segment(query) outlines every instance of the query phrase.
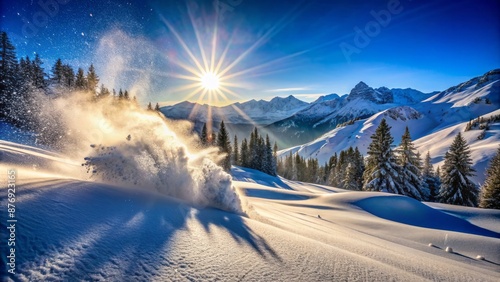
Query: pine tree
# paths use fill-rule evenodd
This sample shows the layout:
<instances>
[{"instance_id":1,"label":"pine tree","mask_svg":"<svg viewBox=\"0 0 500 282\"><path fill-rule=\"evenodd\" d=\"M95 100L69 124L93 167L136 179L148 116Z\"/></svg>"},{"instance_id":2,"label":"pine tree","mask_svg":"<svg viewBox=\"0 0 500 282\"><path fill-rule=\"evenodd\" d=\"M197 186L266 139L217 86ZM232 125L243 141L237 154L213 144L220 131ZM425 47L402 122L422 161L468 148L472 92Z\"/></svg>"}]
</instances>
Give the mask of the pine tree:
<instances>
[{"instance_id":1,"label":"pine tree","mask_svg":"<svg viewBox=\"0 0 500 282\"><path fill-rule=\"evenodd\" d=\"M391 145L393 142L393 138L390 133L391 128L387 123L385 119L382 120L376 131L371 137L372 141L368 148L368 154L366 166L366 169L363 176L364 184L363 189L370 191L379 191L400 194L405 194L405 192L401 186L399 172L400 168L397 163Z\"/></svg>"},{"instance_id":2,"label":"pine tree","mask_svg":"<svg viewBox=\"0 0 500 282\"><path fill-rule=\"evenodd\" d=\"M127 90L125 90L123 94L123 99L126 100L130 100L130 98L129 94ZM156 110L159 111L159 106L157 102L155 109ZM158 110L157 109L158 107Z\"/></svg>"},{"instance_id":3,"label":"pine tree","mask_svg":"<svg viewBox=\"0 0 500 282\"><path fill-rule=\"evenodd\" d=\"M56 62L52 68L52 77L51 79L52 83L58 86L59 86L63 85L64 81L64 72L63 74L64 68L62 62L63 61L59 58Z\"/></svg>"},{"instance_id":4,"label":"pine tree","mask_svg":"<svg viewBox=\"0 0 500 282\"><path fill-rule=\"evenodd\" d=\"M251 131L249 139L248 150L249 154L248 155L248 166L246 167L253 168L254 159L257 153L256 150L256 143L255 139L256 139L254 135L254 131Z\"/></svg>"},{"instance_id":5,"label":"pine tree","mask_svg":"<svg viewBox=\"0 0 500 282\"><path fill-rule=\"evenodd\" d=\"M348 164L347 155L347 151L341 151L339 154L338 161L335 167L335 175L336 179L335 180L336 186L340 187L338 188L343 188L343 181L345 177L345 172Z\"/></svg>"},{"instance_id":6,"label":"pine tree","mask_svg":"<svg viewBox=\"0 0 500 282\"><path fill-rule=\"evenodd\" d=\"M11 106L13 100L13 96L16 91L17 81L19 75L17 59L14 46L11 42L6 32L2 32L0 35L0 118L10 116L13 109Z\"/></svg>"},{"instance_id":7,"label":"pine tree","mask_svg":"<svg viewBox=\"0 0 500 282\"><path fill-rule=\"evenodd\" d=\"M274 173L275 174L272 174L276 176L278 171L278 146L276 141L275 141L273 149L273 155L272 166L272 170Z\"/></svg>"},{"instance_id":8,"label":"pine tree","mask_svg":"<svg viewBox=\"0 0 500 282\"><path fill-rule=\"evenodd\" d=\"M336 168L338 161L338 157L336 151L332 157L331 156L328 163L329 169L328 181L328 185L335 187L338 186L336 174Z\"/></svg>"},{"instance_id":9,"label":"pine tree","mask_svg":"<svg viewBox=\"0 0 500 282\"><path fill-rule=\"evenodd\" d=\"M355 166L352 162L347 165L345 176L342 183L343 189L352 190L358 190L357 172L357 168Z\"/></svg>"},{"instance_id":10,"label":"pine tree","mask_svg":"<svg viewBox=\"0 0 500 282\"><path fill-rule=\"evenodd\" d=\"M440 202L449 204L469 206L477 206L479 191L478 187L468 178L474 175L475 170L471 167L472 163L470 150L466 141L459 132L449 149L444 158L444 164L442 168L442 174L443 174L439 198L440 198Z\"/></svg>"},{"instance_id":11,"label":"pine tree","mask_svg":"<svg viewBox=\"0 0 500 282\"><path fill-rule=\"evenodd\" d=\"M273 159L273 151L270 140L268 135L266 135L263 160L263 172L267 173L267 174L275 176L276 175L276 171L273 167L274 160Z\"/></svg>"},{"instance_id":12,"label":"pine tree","mask_svg":"<svg viewBox=\"0 0 500 282\"><path fill-rule=\"evenodd\" d=\"M237 135L234 135L233 150L232 156L233 158L233 163L236 165L241 165L240 161L239 152L239 147Z\"/></svg>"},{"instance_id":13,"label":"pine tree","mask_svg":"<svg viewBox=\"0 0 500 282\"><path fill-rule=\"evenodd\" d=\"M159 103L156 103L155 108L154 110L158 112L160 112L160 108ZM124 92L127 93L127 91ZM126 99L128 99L127 97ZM128 94L127 95L128 97Z\"/></svg>"},{"instance_id":14,"label":"pine tree","mask_svg":"<svg viewBox=\"0 0 500 282\"><path fill-rule=\"evenodd\" d=\"M149 102L147 108L148 111L152 111L153 109L151 103L152 102Z\"/></svg>"},{"instance_id":15,"label":"pine tree","mask_svg":"<svg viewBox=\"0 0 500 282\"><path fill-rule=\"evenodd\" d=\"M249 167L249 153L248 142L246 138L244 138L242 142L240 153L240 165L244 167Z\"/></svg>"},{"instance_id":16,"label":"pine tree","mask_svg":"<svg viewBox=\"0 0 500 282\"><path fill-rule=\"evenodd\" d=\"M231 147L228 133L226 129L225 125L223 121L222 120L220 126L219 131L217 137L217 147L218 145L220 151L225 155L221 163L222 168L226 171L230 171L231 167Z\"/></svg>"},{"instance_id":17,"label":"pine tree","mask_svg":"<svg viewBox=\"0 0 500 282\"><path fill-rule=\"evenodd\" d=\"M421 175L420 166L421 161L413 143L411 137L408 127L406 127L405 131L402 137L400 146L397 150L398 156L398 162L401 167L400 176L401 177L402 189L404 191L404 195L409 196L418 200L427 199L429 194L427 189L424 189L424 187Z\"/></svg>"},{"instance_id":18,"label":"pine tree","mask_svg":"<svg viewBox=\"0 0 500 282\"><path fill-rule=\"evenodd\" d=\"M356 176L355 176L357 180L357 190L362 190L363 184L363 175L365 170L364 159L363 155L362 155L359 150L357 146L354 151L354 165L356 169Z\"/></svg>"},{"instance_id":19,"label":"pine tree","mask_svg":"<svg viewBox=\"0 0 500 282\"><path fill-rule=\"evenodd\" d=\"M73 69L70 65L66 64L67 65L63 65L62 70L62 77L63 81L62 82L64 87L72 89L75 85L75 74Z\"/></svg>"},{"instance_id":20,"label":"pine tree","mask_svg":"<svg viewBox=\"0 0 500 282\"><path fill-rule=\"evenodd\" d=\"M204 123L202 129L200 139L202 146L208 146L208 140L207 125L208 124Z\"/></svg>"},{"instance_id":21,"label":"pine tree","mask_svg":"<svg viewBox=\"0 0 500 282\"><path fill-rule=\"evenodd\" d=\"M266 160L266 147L264 139L262 136L258 136L260 137L257 140L256 146L257 148L257 153L256 157L254 161L255 161L254 165L256 169L258 169L262 170L263 166L264 168L264 163Z\"/></svg>"},{"instance_id":22,"label":"pine tree","mask_svg":"<svg viewBox=\"0 0 500 282\"><path fill-rule=\"evenodd\" d=\"M500 145L496 154L491 161L486 173L487 177L483 186L481 196L480 207L485 208L496 209L500 209Z\"/></svg>"},{"instance_id":23,"label":"pine tree","mask_svg":"<svg viewBox=\"0 0 500 282\"><path fill-rule=\"evenodd\" d=\"M286 157L285 162L286 173L283 176L287 179L294 180L295 177L296 179L296 169L294 165L294 158L292 152L290 151L289 155Z\"/></svg>"},{"instance_id":24,"label":"pine tree","mask_svg":"<svg viewBox=\"0 0 500 282\"><path fill-rule=\"evenodd\" d=\"M434 171L433 166L431 162L430 152L427 152L426 156L424 160L424 164L422 170L422 176L424 183L427 187L429 194L428 198L423 200L431 201L433 202L437 200L439 194L439 190L440 184L439 177Z\"/></svg>"},{"instance_id":25,"label":"pine tree","mask_svg":"<svg viewBox=\"0 0 500 282\"><path fill-rule=\"evenodd\" d=\"M296 180L301 181L303 180L303 176L305 172L302 164L302 160L299 154L297 152L295 156L293 175L292 178L292 180Z\"/></svg>"},{"instance_id":26,"label":"pine tree","mask_svg":"<svg viewBox=\"0 0 500 282\"><path fill-rule=\"evenodd\" d=\"M35 59L31 62L32 66L31 71L32 69L32 78L33 86L37 89L42 90L46 90L45 72L44 71L43 66L42 68L43 63L40 58L38 53L36 54L35 55Z\"/></svg>"},{"instance_id":27,"label":"pine tree","mask_svg":"<svg viewBox=\"0 0 500 282\"><path fill-rule=\"evenodd\" d=\"M95 95L96 89L99 82L99 79L95 71L93 64L91 64L88 70L86 78L87 85L87 90L94 95Z\"/></svg>"},{"instance_id":28,"label":"pine tree","mask_svg":"<svg viewBox=\"0 0 500 282\"><path fill-rule=\"evenodd\" d=\"M109 97L110 95L110 91L103 85L105 84L101 84L101 85L98 98L102 99L103 98Z\"/></svg>"},{"instance_id":29,"label":"pine tree","mask_svg":"<svg viewBox=\"0 0 500 282\"><path fill-rule=\"evenodd\" d=\"M76 76L75 85L75 86L77 90L84 90L87 88L87 84L83 69L82 68L78 68Z\"/></svg>"},{"instance_id":30,"label":"pine tree","mask_svg":"<svg viewBox=\"0 0 500 282\"><path fill-rule=\"evenodd\" d=\"M211 135L209 135L208 145L211 146L215 145L215 144L217 140L217 134L214 132L213 131Z\"/></svg>"},{"instance_id":31,"label":"pine tree","mask_svg":"<svg viewBox=\"0 0 500 282\"><path fill-rule=\"evenodd\" d=\"M118 98L119 100L123 100L124 98L124 94L121 88L118 93ZM151 109L148 104L148 110L152 110L152 106ZM151 104L150 102L149 104Z\"/></svg>"}]
</instances>

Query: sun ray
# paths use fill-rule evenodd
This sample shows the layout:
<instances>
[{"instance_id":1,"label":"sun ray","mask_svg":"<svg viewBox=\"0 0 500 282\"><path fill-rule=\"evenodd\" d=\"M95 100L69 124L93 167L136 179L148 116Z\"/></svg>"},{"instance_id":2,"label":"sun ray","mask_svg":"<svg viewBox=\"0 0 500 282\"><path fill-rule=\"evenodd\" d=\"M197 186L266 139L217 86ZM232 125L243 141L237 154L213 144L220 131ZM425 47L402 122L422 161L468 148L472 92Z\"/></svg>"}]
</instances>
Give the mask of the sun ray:
<instances>
[{"instance_id":1,"label":"sun ray","mask_svg":"<svg viewBox=\"0 0 500 282\"><path fill-rule=\"evenodd\" d=\"M162 17L162 19L169 29L174 35L181 45L184 50L189 56L198 68L199 70L203 70L203 68L199 62L189 48L182 38L175 29L167 20Z\"/></svg>"},{"instance_id":2,"label":"sun ray","mask_svg":"<svg viewBox=\"0 0 500 282\"><path fill-rule=\"evenodd\" d=\"M231 107L237 111L243 118L252 124L255 125L257 124L253 119L248 116L245 112L235 105L233 104L231 104Z\"/></svg>"},{"instance_id":3,"label":"sun ray","mask_svg":"<svg viewBox=\"0 0 500 282\"><path fill-rule=\"evenodd\" d=\"M185 75L181 74L174 73L170 74L170 76L186 80L197 81L199 81L199 78L197 77Z\"/></svg>"},{"instance_id":4,"label":"sun ray","mask_svg":"<svg viewBox=\"0 0 500 282\"><path fill-rule=\"evenodd\" d=\"M197 94L201 93L199 92L203 90L203 87L199 86L199 87L187 95L187 96L183 99L188 100L193 97Z\"/></svg>"},{"instance_id":5,"label":"sun ray","mask_svg":"<svg viewBox=\"0 0 500 282\"><path fill-rule=\"evenodd\" d=\"M199 104L201 103L197 103L205 96L206 92L206 90L203 90L199 97L198 102L194 104L194 106L188 118L190 120L192 120L194 116L197 112L199 107L201 107L203 106Z\"/></svg>"},{"instance_id":6,"label":"sun ray","mask_svg":"<svg viewBox=\"0 0 500 282\"><path fill-rule=\"evenodd\" d=\"M170 59L168 60L175 64L187 71L196 76L200 76L201 74L202 73L198 70L179 61L174 60Z\"/></svg>"},{"instance_id":7,"label":"sun ray","mask_svg":"<svg viewBox=\"0 0 500 282\"><path fill-rule=\"evenodd\" d=\"M215 73L219 73L220 69L222 66L226 58L227 54L228 53L230 48L232 44L233 38L233 36L231 36L228 43L225 48L219 60L218 61L217 65L214 71Z\"/></svg>"},{"instance_id":8,"label":"sun ray","mask_svg":"<svg viewBox=\"0 0 500 282\"><path fill-rule=\"evenodd\" d=\"M169 91L172 93L176 93L192 89L193 88L201 88L198 84L194 83L190 83L192 84L183 85L175 88L170 89Z\"/></svg>"},{"instance_id":9,"label":"sun ray","mask_svg":"<svg viewBox=\"0 0 500 282\"><path fill-rule=\"evenodd\" d=\"M205 53L205 51L202 45L202 42L198 28L198 27L196 24L196 22L192 13L191 9L188 6L188 13L197 41L199 49L202 59L204 65L204 69L207 70L208 68L208 62Z\"/></svg>"},{"instance_id":10,"label":"sun ray","mask_svg":"<svg viewBox=\"0 0 500 282\"><path fill-rule=\"evenodd\" d=\"M296 10L297 6L284 16L272 27L253 44L237 58L227 67L219 73L222 76L229 71L242 60L245 58L256 49L266 42L276 34L280 31L294 19L298 14L293 15L293 12Z\"/></svg>"},{"instance_id":11,"label":"sun ray","mask_svg":"<svg viewBox=\"0 0 500 282\"><path fill-rule=\"evenodd\" d=\"M217 41L218 27L219 15L220 14L216 13L216 17L215 21L213 34L212 41L212 45L210 67L209 71L212 72L214 72L215 59L216 55Z\"/></svg>"},{"instance_id":12,"label":"sun ray","mask_svg":"<svg viewBox=\"0 0 500 282\"><path fill-rule=\"evenodd\" d=\"M273 60L253 67L245 69L241 71L223 76L221 76L221 79L225 80L237 77L266 67L286 60L306 53L310 51L308 50L304 50L279 58Z\"/></svg>"},{"instance_id":13,"label":"sun ray","mask_svg":"<svg viewBox=\"0 0 500 282\"><path fill-rule=\"evenodd\" d=\"M219 87L221 91L227 92L228 93L234 96L234 97L241 98L241 96L233 91L225 87Z\"/></svg>"}]
</instances>

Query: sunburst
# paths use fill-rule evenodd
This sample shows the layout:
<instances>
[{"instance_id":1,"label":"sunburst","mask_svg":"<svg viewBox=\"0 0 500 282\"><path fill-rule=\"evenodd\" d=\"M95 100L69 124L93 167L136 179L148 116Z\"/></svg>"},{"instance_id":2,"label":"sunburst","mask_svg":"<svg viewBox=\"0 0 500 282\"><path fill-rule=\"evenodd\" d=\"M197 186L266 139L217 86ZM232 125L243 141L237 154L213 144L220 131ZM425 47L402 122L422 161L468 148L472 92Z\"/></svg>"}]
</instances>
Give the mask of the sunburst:
<instances>
[{"instance_id":1,"label":"sunburst","mask_svg":"<svg viewBox=\"0 0 500 282\"><path fill-rule=\"evenodd\" d=\"M204 73L200 78L200 83L203 88L210 91L217 91L219 88L220 84L220 80L218 75L212 72L206 72L208 73Z\"/></svg>"},{"instance_id":2,"label":"sunburst","mask_svg":"<svg viewBox=\"0 0 500 282\"><path fill-rule=\"evenodd\" d=\"M241 100L238 89L244 88L244 84L236 82L238 78L245 75L253 74L264 68L275 67L282 61L302 54L308 51L302 51L280 58L272 60L243 69L236 67L254 51L265 43L289 23L298 13L296 7L283 17L280 21L261 36L247 49L234 58L230 55L233 41L237 38L237 30L232 34L223 49L219 49L218 35L219 29L218 24L219 20L217 13L213 23L213 29L207 33L206 25L201 23L199 18L195 18L188 4L187 9L197 44L188 41L187 37L183 37L172 24L160 15L167 28L174 36L187 56L188 61L183 61L179 58L167 58L178 67L184 73L169 73L170 77L178 78L190 82L169 91L186 93L183 100L193 100L201 104L208 103L207 120L207 128L211 131L212 104L229 104L236 100ZM233 105L234 109L247 119L250 123L255 124L242 110ZM191 117L201 108L195 106L191 113ZM198 49L192 48L197 45Z\"/></svg>"}]
</instances>

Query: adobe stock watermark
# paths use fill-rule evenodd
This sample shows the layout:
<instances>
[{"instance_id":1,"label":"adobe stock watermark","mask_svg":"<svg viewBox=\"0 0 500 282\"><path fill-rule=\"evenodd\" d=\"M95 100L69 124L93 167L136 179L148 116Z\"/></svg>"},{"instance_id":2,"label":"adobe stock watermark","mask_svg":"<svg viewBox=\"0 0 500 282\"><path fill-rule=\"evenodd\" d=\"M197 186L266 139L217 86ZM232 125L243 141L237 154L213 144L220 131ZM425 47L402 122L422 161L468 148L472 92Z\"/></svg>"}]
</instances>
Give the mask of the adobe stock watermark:
<instances>
[{"instance_id":1,"label":"adobe stock watermark","mask_svg":"<svg viewBox=\"0 0 500 282\"><path fill-rule=\"evenodd\" d=\"M243 1L244 0L214 0L213 4L217 13L218 13L218 17L219 21L223 21L227 12L233 12L236 7L240 5Z\"/></svg>"},{"instance_id":2,"label":"adobe stock watermark","mask_svg":"<svg viewBox=\"0 0 500 282\"><path fill-rule=\"evenodd\" d=\"M72 0L39 0L37 3L41 9L34 13L31 21L25 17L22 17L23 25L21 29L22 35L26 38L31 38L35 36L41 28L43 28L47 26L51 18L57 16L60 10L60 5L64 5L70 2Z\"/></svg>"},{"instance_id":3,"label":"adobe stock watermark","mask_svg":"<svg viewBox=\"0 0 500 282\"><path fill-rule=\"evenodd\" d=\"M363 29L357 26L354 27L354 36L351 43L345 41L339 44L339 46L344 56L349 64L351 61L351 56L354 54L358 54L371 43L372 38L376 37L381 33L382 29L387 27L391 22L393 15L399 15L404 9L400 1L401 0L389 0L385 9L383 9L377 12L373 10L370 11L370 14L374 19L366 23Z\"/></svg>"}]
</instances>

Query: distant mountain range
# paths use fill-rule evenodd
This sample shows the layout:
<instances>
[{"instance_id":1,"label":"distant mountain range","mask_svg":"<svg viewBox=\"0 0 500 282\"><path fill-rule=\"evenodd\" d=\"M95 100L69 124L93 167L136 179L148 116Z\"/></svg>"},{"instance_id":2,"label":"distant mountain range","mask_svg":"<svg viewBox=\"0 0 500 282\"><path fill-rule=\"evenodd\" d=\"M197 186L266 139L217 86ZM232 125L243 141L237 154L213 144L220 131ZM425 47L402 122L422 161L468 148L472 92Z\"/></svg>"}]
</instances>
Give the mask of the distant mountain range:
<instances>
[{"instance_id":1,"label":"distant mountain range","mask_svg":"<svg viewBox=\"0 0 500 282\"><path fill-rule=\"evenodd\" d=\"M217 124L223 119L225 123L240 124L250 124L265 125L270 124L290 116L303 109L309 105L309 104L290 95L286 98L276 97L269 101L262 100L256 101L255 99L242 103L235 103L227 106L221 107L202 105L185 101L172 106L161 107L161 111L167 117L173 119L180 119L189 120L197 122L208 122L209 112L214 123Z\"/></svg>"},{"instance_id":2,"label":"distant mountain range","mask_svg":"<svg viewBox=\"0 0 500 282\"><path fill-rule=\"evenodd\" d=\"M390 89L383 87L375 89L360 81L347 95L330 94L320 97L312 103L307 103L292 96L284 98L276 97L269 101L259 100L252 100L242 103L236 103L223 107L218 107L198 104L185 101L172 106L161 107L161 111L167 117L173 119L189 120L194 122L196 130L200 130L203 124L209 120L208 116L210 115L216 131L221 120L228 124L232 132L242 138L246 137L255 125L263 132L268 134L278 141L278 145L283 148L305 143L310 141L333 129L338 125L356 119L363 119L383 110L400 105L412 105L430 97L433 93L426 94L414 89Z\"/></svg>"}]
</instances>

